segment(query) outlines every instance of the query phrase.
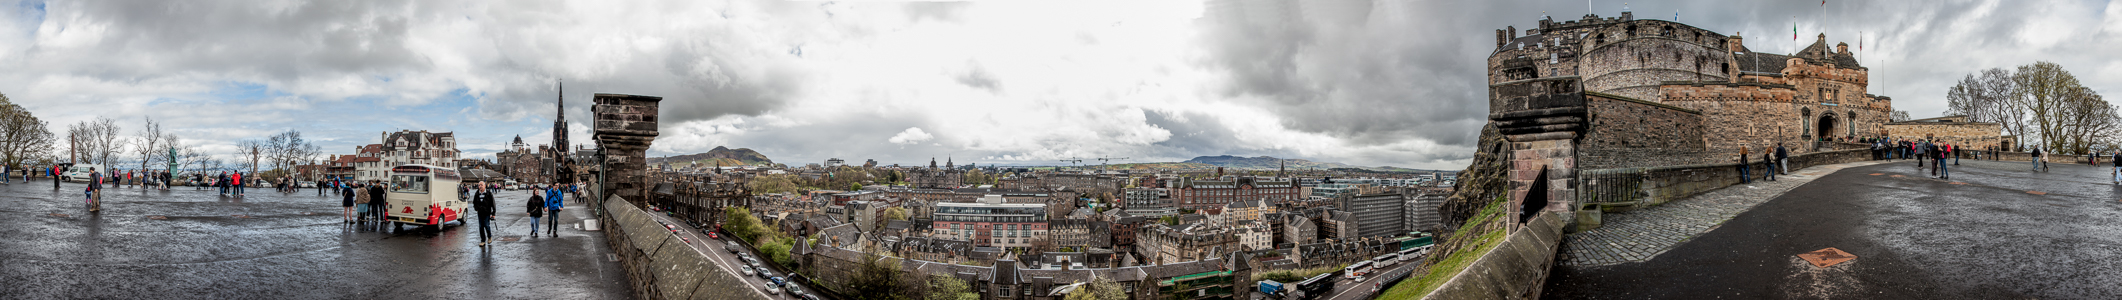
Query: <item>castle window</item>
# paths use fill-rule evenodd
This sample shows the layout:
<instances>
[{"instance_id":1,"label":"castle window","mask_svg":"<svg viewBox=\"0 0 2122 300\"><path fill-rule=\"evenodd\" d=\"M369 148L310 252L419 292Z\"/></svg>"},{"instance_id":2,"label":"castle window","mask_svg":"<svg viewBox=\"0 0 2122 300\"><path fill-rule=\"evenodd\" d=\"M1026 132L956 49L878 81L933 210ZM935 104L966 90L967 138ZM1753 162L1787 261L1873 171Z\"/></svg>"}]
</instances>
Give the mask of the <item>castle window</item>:
<instances>
[{"instance_id":1,"label":"castle window","mask_svg":"<svg viewBox=\"0 0 2122 300\"><path fill-rule=\"evenodd\" d=\"M1625 27L1624 38L1631 37L1633 36L1637 29L1635 25L1632 24Z\"/></svg>"},{"instance_id":2,"label":"castle window","mask_svg":"<svg viewBox=\"0 0 2122 300\"><path fill-rule=\"evenodd\" d=\"M1669 25L1663 27L1663 32L1661 32L1661 36L1664 36L1671 37L1675 31L1673 27Z\"/></svg>"},{"instance_id":3,"label":"castle window","mask_svg":"<svg viewBox=\"0 0 2122 300\"><path fill-rule=\"evenodd\" d=\"M1604 33L1602 33L1597 36L1595 40L1595 44L1601 44L1605 43L1605 42L1607 35Z\"/></svg>"}]
</instances>

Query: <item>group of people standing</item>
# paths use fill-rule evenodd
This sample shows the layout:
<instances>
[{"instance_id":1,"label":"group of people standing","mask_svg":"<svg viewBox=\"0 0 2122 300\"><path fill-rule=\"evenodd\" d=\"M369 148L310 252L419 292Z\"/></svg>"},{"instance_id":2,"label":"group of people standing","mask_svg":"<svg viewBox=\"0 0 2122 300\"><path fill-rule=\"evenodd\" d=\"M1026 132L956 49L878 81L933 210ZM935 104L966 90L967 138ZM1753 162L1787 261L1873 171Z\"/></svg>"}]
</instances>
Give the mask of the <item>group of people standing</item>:
<instances>
[{"instance_id":1,"label":"group of people standing","mask_svg":"<svg viewBox=\"0 0 2122 300\"><path fill-rule=\"evenodd\" d=\"M1760 177L1769 181L1776 181L1777 174L1788 175L1788 164L1789 152L1783 143L1777 143L1773 149L1764 149L1761 154L1760 160L1764 165L1764 174ZM1742 146L1740 150L1739 162L1740 172L1742 183L1751 183L1753 177L1750 169L1752 156L1749 148Z\"/></svg>"},{"instance_id":2,"label":"group of people standing","mask_svg":"<svg viewBox=\"0 0 2122 300\"><path fill-rule=\"evenodd\" d=\"M1929 168L1932 178L1950 179L1950 166L1958 164L1959 158L1963 156L1960 147L1954 144L1926 139L1912 140L1882 140L1874 141L1873 146L1874 151L1888 160L1907 159L1914 159L1919 170Z\"/></svg>"},{"instance_id":3,"label":"group of people standing","mask_svg":"<svg viewBox=\"0 0 2122 300\"><path fill-rule=\"evenodd\" d=\"M376 230L380 230L386 219L384 214L387 207L387 200L384 189L378 180L372 180L365 182L339 183L334 185L339 194L343 196L342 207L345 211L345 224L359 229L369 224L373 217Z\"/></svg>"}]
</instances>

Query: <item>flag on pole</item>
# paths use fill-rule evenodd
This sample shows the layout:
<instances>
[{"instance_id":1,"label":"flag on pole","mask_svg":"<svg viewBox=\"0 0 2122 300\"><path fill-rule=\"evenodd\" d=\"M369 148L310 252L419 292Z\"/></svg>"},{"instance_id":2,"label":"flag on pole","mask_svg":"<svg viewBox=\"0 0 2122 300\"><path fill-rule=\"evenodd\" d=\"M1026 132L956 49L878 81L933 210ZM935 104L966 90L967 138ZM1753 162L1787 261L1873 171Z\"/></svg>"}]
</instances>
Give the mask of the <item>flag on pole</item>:
<instances>
[{"instance_id":1,"label":"flag on pole","mask_svg":"<svg viewBox=\"0 0 2122 300\"><path fill-rule=\"evenodd\" d=\"M1822 0L1821 2L1821 6L1824 7L1824 5L1825 5L1827 1L1826 0Z\"/></svg>"}]
</instances>

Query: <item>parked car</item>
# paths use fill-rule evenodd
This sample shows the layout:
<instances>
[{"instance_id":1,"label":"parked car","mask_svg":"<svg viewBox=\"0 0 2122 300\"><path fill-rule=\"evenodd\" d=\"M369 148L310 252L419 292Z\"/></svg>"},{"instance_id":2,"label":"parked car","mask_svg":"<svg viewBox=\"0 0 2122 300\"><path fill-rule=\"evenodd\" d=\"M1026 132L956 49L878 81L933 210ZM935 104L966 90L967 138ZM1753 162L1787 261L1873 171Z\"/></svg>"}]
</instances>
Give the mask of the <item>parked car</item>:
<instances>
[{"instance_id":1,"label":"parked car","mask_svg":"<svg viewBox=\"0 0 2122 300\"><path fill-rule=\"evenodd\" d=\"M794 295L799 297L806 294L798 285L792 284L788 284L784 283L782 285L784 288L790 295Z\"/></svg>"},{"instance_id":2,"label":"parked car","mask_svg":"<svg viewBox=\"0 0 2122 300\"><path fill-rule=\"evenodd\" d=\"M726 245L725 249L731 253L736 254L740 253L740 246L736 242L732 241L726 241Z\"/></svg>"},{"instance_id":3,"label":"parked car","mask_svg":"<svg viewBox=\"0 0 2122 300\"><path fill-rule=\"evenodd\" d=\"M746 276L753 276L757 273L751 268L747 266L739 266L741 273Z\"/></svg>"},{"instance_id":4,"label":"parked car","mask_svg":"<svg viewBox=\"0 0 2122 300\"><path fill-rule=\"evenodd\" d=\"M766 278L777 281L776 285L778 285L778 278L777 274L763 268L758 268L761 278Z\"/></svg>"},{"instance_id":5,"label":"parked car","mask_svg":"<svg viewBox=\"0 0 2122 300\"><path fill-rule=\"evenodd\" d=\"M766 293L777 295L781 293L781 290L775 286L771 285L769 285L764 288L768 292Z\"/></svg>"},{"instance_id":6,"label":"parked car","mask_svg":"<svg viewBox=\"0 0 2122 300\"><path fill-rule=\"evenodd\" d=\"M711 239L720 239L718 235L712 232L707 232L707 237L709 237Z\"/></svg>"},{"instance_id":7,"label":"parked car","mask_svg":"<svg viewBox=\"0 0 2122 300\"><path fill-rule=\"evenodd\" d=\"M803 294L805 295L800 295L800 298L806 300L821 300L818 296L810 294Z\"/></svg>"},{"instance_id":8,"label":"parked car","mask_svg":"<svg viewBox=\"0 0 2122 300\"><path fill-rule=\"evenodd\" d=\"M785 279L782 277L780 277L776 276L778 277L771 277L770 280L777 287L786 285L785 284Z\"/></svg>"}]
</instances>

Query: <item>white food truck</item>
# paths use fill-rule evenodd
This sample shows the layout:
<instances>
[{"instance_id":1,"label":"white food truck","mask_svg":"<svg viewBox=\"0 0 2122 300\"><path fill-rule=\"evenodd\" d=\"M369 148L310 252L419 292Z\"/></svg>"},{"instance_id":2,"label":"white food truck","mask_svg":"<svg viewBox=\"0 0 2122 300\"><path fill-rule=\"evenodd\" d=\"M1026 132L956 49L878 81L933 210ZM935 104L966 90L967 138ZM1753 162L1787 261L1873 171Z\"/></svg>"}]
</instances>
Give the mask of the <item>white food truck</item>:
<instances>
[{"instance_id":1,"label":"white food truck","mask_svg":"<svg viewBox=\"0 0 2122 300\"><path fill-rule=\"evenodd\" d=\"M422 164L410 164L395 167L391 170L387 193L386 219L396 223L400 226L407 224L426 226L435 226L439 229L446 223L459 220L468 213L469 203L460 197L458 190L461 178L455 169Z\"/></svg>"}]
</instances>

